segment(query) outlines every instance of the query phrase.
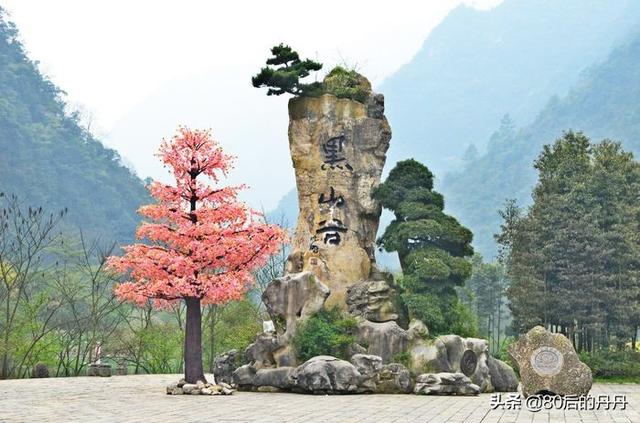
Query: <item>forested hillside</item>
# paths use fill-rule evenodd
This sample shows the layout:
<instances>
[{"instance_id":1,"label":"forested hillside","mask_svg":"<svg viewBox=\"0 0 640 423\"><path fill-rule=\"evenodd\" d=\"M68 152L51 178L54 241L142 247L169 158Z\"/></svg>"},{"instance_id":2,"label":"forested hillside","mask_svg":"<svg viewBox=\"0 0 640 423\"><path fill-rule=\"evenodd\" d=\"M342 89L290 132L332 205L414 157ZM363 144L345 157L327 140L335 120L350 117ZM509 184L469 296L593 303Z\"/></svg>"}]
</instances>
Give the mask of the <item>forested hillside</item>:
<instances>
[{"instance_id":1,"label":"forested hillside","mask_svg":"<svg viewBox=\"0 0 640 423\"><path fill-rule=\"evenodd\" d=\"M475 233L474 244L486 258L491 258L496 251L492 235L498 231L500 219L497 211L507 198L516 198L520 204L528 204L536 175L532 163L545 144L551 144L568 129L584 131L595 142L607 137L622 142L624 149L640 154L640 51L640 35L636 35L612 52L608 59L587 71L581 80L569 94L561 99L554 97L531 124L517 131L508 119L504 119L500 129L490 138L487 154L468 162L462 171L448 176L441 187L448 200L447 208Z\"/></svg>"},{"instance_id":2,"label":"forested hillside","mask_svg":"<svg viewBox=\"0 0 640 423\"><path fill-rule=\"evenodd\" d=\"M28 58L18 36L16 28L2 16L0 23L0 191L15 194L26 204L43 207L50 211L67 208L66 224L80 228L91 236L100 236L104 239L122 241L130 239L139 220L135 212L140 204L148 201L148 195L141 180L122 165L116 152L105 147L79 124L78 117L65 111L64 93L39 72L37 64Z\"/></svg>"},{"instance_id":3,"label":"forested hillside","mask_svg":"<svg viewBox=\"0 0 640 423\"><path fill-rule=\"evenodd\" d=\"M378 91L385 93L388 117L394 131L390 152L389 169L399 159L414 158L424 163L439 177L446 171L459 169L465 149L474 144L482 153L488 139L499 123L502 116L508 112L520 126L531 122L553 94L564 96L577 81L581 72L595 62L603 60L613 48L625 39L640 20L640 2L633 0L505 0L502 4L488 11L480 11L464 5L451 12L439 26L432 31L415 57L382 84Z\"/></svg>"}]
</instances>

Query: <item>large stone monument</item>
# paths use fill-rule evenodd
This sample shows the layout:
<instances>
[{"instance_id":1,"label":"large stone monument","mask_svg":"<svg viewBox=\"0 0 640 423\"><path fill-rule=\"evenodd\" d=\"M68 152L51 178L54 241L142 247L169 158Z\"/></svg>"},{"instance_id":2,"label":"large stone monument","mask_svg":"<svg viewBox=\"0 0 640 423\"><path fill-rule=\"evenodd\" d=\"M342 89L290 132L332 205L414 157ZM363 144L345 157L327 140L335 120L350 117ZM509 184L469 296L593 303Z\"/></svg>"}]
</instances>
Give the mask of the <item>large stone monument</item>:
<instances>
[{"instance_id":1,"label":"large stone monument","mask_svg":"<svg viewBox=\"0 0 640 423\"><path fill-rule=\"evenodd\" d=\"M563 395L587 395L592 385L592 373L588 366L580 361L569 339L562 334L552 333L541 326L536 326L520 338L517 343L510 347L509 354L518 364L521 379L520 388L521 392L525 397L538 394Z\"/></svg>"},{"instance_id":2,"label":"large stone monument","mask_svg":"<svg viewBox=\"0 0 640 423\"><path fill-rule=\"evenodd\" d=\"M284 276L271 282L261 296L274 324L275 333L262 333L245 351L247 364L236 369L232 377L233 383L242 389L279 390L313 393L352 393L369 392L439 394L474 394L493 391L487 341L477 339L466 339L453 335L429 339L427 326L416 320L408 322L405 310L399 302L392 275L379 271L376 266L374 252L381 207L372 197L375 187L379 185L392 132L384 115L384 97L373 92L366 78L357 76L358 101L329 94L312 97L293 97L289 103L289 143L296 179L300 212ZM348 361L328 356L319 356L300 363L292 346L299 324L328 305L336 305L359 320ZM502 363L491 367L508 381L516 378L509 365ZM420 385L415 387L411 371L418 375ZM504 382L501 386L514 390L514 385Z\"/></svg>"},{"instance_id":3,"label":"large stone monument","mask_svg":"<svg viewBox=\"0 0 640 423\"><path fill-rule=\"evenodd\" d=\"M328 94L317 97L296 97L289 101L289 144L295 172L300 212L287 266L287 273L312 272L331 292L327 303L346 308L345 299L346 291L351 285L370 279L375 270L374 246L381 209L371 196L373 189L379 184L392 132L384 115L384 99L382 95L371 93L370 84L363 76L359 82L370 94L365 103Z\"/></svg>"}]
</instances>

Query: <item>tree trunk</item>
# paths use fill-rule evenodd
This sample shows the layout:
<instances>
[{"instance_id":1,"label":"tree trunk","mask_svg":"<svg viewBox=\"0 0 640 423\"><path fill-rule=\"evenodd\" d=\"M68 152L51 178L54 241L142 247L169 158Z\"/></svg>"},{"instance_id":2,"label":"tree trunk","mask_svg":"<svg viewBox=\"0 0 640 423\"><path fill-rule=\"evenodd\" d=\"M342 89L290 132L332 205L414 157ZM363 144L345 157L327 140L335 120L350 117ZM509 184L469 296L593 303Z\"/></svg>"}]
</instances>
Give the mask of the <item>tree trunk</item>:
<instances>
[{"instance_id":1,"label":"tree trunk","mask_svg":"<svg viewBox=\"0 0 640 423\"><path fill-rule=\"evenodd\" d=\"M185 380L189 383L195 383L199 380L206 382L203 370L202 356L201 325L201 310L200 299L196 298L185 298L187 311L186 320L184 352L185 376Z\"/></svg>"}]
</instances>

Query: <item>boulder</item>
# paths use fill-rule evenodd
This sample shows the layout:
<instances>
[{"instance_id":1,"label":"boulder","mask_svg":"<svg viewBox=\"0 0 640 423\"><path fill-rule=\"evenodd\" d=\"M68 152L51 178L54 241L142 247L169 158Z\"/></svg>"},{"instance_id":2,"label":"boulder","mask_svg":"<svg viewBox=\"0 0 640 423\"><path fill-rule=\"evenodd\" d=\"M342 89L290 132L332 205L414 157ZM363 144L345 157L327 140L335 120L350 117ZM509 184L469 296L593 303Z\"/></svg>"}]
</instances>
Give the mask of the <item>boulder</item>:
<instances>
[{"instance_id":1,"label":"boulder","mask_svg":"<svg viewBox=\"0 0 640 423\"><path fill-rule=\"evenodd\" d=\"M375 393L392 394L411 393L414 388L414 382L408 369L406 369L401 363L389 363L391 364L384 365L378 375L375 391Z\"/></svg>"},{"instance_id":2,"label":"boulder","mask_svg":"<svg viewBox=\"0 0 640 423\"><path fill-rule=\"evenodd\" d=\"M376 390L377 385L379 381L379 374L384 367L382 361L381 357L373 355L363 354L356 354L351 357L351 362L356 368L362 377L361 381L358 383L361 387L372 392Z\"/></svg>"},{"instance_id":3,"label":"boulder","mask_svg":"<svg viewBox=\"0 0 640 423\"><path fill-rule=\"evenodd\" d=\"M295 369L292 375L294 382L294 391L306 393L319 394L343 394L360 392L359 384L362 377L354 365L346 361L330 356L318 356L310 359Z\"/></svg>"},{"instance_id":4,"label":"boulder","mask_svg":"<svg viewBox=\"0 0 640 423\"><path fill-rule=\"evenodd\" d=\"M287 390L293 387L294 382L292 376L294 368L290 367L278 367L280 368L264 369L258 369L253 379L253 386L258 387L268 386L282 390Z\"/></svg>"},{"instance_id":5,"label":"boulder","mask_svg":"<svg viewBox=\"0 0 640 423\"><path fill-rule=\"evenodd\" d=\"M496 392L516 392L518 385L518 378L513 368L506 363L493 357L488 357L487 364L489 369L489 373L491 377L491 382Z\"/></svg>"},{"instance_id":6,"label":"boulder","mask_svg":"<svg viewBox=\"0 0 640 423\"><path fill-rule=\"evenodd\" d=\"M359 316L367 320L374 322L381 322L394 321L398 319L398 315L395 309L395 302L396 292L387 282L383 280L377 281L368 281L360 282L349 287L346 292L346 303L350 314L354 316Z\"/></svg>"},{"instance_id":7,"label":"boulder","mask_svg":"<svg viewBox=\"0 0 640 423\"><path fill-rule=\"evenodd\" d=\"M310 271L331 290L328 303L346 309L346 291L349 286L369 279L375 265L375 239L382 207L371 196L373 189L379 184L391 135L391 129L384 115L384 96L367 92L368 99L362 102L327 94L316 97L294 97L289 102L289 145L295 173L300 211L286 268L287 273Z\"/></svg>"},{"instance_id":8,"label":"boulder","mask_svg":"<svg viewBox=\"0 0 640 423\"><path fill-rule=\"evenodd\" d=\"M232 375L234 371L237 367L238 361L238 350L233 349L225 353L219 355L214 358L213 371L214 377L216 382L221 383L219 382L231 383L232 379Z\"/></svg>"},{"instance_id":9,"label":"boulder","mask_svg":"<svg viewBox=\"0 0 640 423\"><path fill-rule=\"evenodd\" d=\"M518 365L520 376L520 387L522 395L526 397L537 394L576 395L587 395L592 385L592 373L588 366L580 361L570 340L561 334L551 333L541 326L536 326L526 334L521 336L518 341L509 348L508 353Z\"/></svg>"},{"instance_id":10,"label":"boulder","mask_svg":"<svg viewBox=\"0 0 640 423\"><path fill-rule=\"evenodd\" d=\"M254 379L257 371L255 367L247 364L239 367L233 372L232 377L232 384L236 386L240 389L251 389L254 385Z\"/></svg>"},{"instance_id":11,"label":"boulder","mask_svg":"<svg viewBox=\"0 0 640 423\"><path fill-rule=\"evenodd\" d=\"M414 394L427 395L478 395L480 392L480 387L472 383L471 379L462 373L451 373L444 372L440 373L432 373L422 374L417 377L414 390Z\"/></svg>"},{"instance_id":12,"label":"boulder","mask_svg":"<svg viewBox=\"0 0 640 423\"><path fill-rule=\"evenodd\" d=\"M398 354L405 352L407 350L409 339L407 332L399 326L396 322L392 321L381 323L371 322L363 319L358 325L356 338L358 343L367 346L367 353L381 357L384 363L389 363L394 361Z\"/></svg>"}]
</instances>

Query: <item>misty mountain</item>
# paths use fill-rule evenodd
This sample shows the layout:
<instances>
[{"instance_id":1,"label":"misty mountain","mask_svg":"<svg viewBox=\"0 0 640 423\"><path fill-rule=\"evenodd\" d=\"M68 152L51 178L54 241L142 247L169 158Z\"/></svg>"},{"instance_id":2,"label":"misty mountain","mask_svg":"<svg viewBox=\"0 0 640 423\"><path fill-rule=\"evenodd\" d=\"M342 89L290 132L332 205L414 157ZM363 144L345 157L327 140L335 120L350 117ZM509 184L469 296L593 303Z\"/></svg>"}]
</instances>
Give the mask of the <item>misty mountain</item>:
<instances>
[{"instance_id":1,"label":"misty mountain","mask_svg":"<svg viewBox=\"0 0 640 423\"><path fill-rule=\"evenodd\" d=\"M500 220L497 211L507 198L516 198L521 205L529 204L531 189L538 177L532 165L544 145L552 143L567 130L582 131L594 141L599 141L605 138L621 141L625 149L640 155L640 43L640 32L613 51L607 59L589 69L571 91L564 98L553 97L544 109L532 123L518 130L509 119L504 119L498 130L490 138L486 154L468 162L461 171L450 175L444 180L441 189L445 194L449 210L474 232L476 247L489 259L496 251L492 237L499 229Z\"/></svg>"},{"instance_id":2,"label":"misty mountain","mask_svg":"<svg viewBox=\"0 0 640 423\"><path fill-rule=\"evenodd\" d=\"M493 9L484 12L464 5L455 9L432 31L415 57L384 82L378 90L386 96L387 112L393 131L389 164L412 157L427 164L437 175L460 168L465 150L473 144L483 153L487 141L503 116L508 113L519 125L531 122L553 94L564 96L577 81L582 70L607 56L613 47L623 41L640 19L640 2L633 0L508 0Z\"/></svg>"},{"instance_id":3,"label":"misty mountain","mask_svg":"<svg viewBox=\"0 0 640 423\"><path fill-rule=\"evenodd\" d=\"M66 223L72 227L79 227L90 236L100 236L103 240L118 241L132 240L139 219L135 212L140 205L149 201L149 196L140 179L123 166L117 153L105 147L80 125L78 116L65 111L64 93L39 72L37 64L28 58L19 40L16 28L1 16L0 21L0 150L0 191L9 194L14 194L27 205L44 207L49 213L68 208Z\"/></svg>"}]
</instances>

